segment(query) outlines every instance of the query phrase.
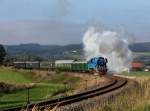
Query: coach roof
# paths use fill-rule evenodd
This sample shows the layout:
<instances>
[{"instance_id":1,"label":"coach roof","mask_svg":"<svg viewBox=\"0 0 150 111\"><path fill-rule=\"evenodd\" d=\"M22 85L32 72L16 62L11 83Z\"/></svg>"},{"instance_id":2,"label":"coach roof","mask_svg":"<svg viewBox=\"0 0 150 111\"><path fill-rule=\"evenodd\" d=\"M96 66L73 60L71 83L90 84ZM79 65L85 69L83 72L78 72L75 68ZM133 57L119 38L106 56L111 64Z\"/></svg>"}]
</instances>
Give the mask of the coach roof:
<instances>
[{"instance_id":1,"label":"coach roof","mask_svg":"<svg viewBox=\"0 0 150 111\"><path fill-rule=\"evenodd\" d=\"M73 60L56 60L55 62L56 64L69 63L73 63L75 61Z\"/></svg>"}]
</instances>

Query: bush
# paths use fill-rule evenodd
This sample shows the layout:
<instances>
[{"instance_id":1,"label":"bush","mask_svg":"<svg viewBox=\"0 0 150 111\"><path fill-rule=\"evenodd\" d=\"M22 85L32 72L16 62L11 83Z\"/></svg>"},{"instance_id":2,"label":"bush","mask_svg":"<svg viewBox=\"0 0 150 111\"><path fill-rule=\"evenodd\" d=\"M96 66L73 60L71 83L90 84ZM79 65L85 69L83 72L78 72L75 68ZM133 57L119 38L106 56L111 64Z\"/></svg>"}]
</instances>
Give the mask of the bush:
<instances>
[{"instance_id":1,"label":"bush","mask_svg":"<svg viewBox=\"0 0 150 111\"><path fill-rule=\"evenodd\" d=\"M2 47L4 46L0 44L0 64L1 66L6 55L6 51L4 47Z\"/></svg>"}]
</instances>

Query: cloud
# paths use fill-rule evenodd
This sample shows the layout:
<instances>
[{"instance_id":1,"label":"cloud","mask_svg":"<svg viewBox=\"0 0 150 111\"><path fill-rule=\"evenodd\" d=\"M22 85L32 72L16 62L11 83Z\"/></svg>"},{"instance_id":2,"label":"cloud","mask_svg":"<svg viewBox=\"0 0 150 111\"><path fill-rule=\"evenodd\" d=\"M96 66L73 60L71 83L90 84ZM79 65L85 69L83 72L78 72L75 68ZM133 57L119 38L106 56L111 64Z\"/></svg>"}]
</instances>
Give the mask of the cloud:
<instances>
[{"instance_id":1,"label":"cloud","mask_svg":"<svg viewBox=\"0 0 150 111\"><path fill-rule=\"evenodd\" d=\"M86 26L83 24L77 24L70 22L52 21L48 21L34 22L36 21L29 22L29 21L27 22L10 22L0 23L0 43L9 44L14 44L27 43L31 43L50 44L65 44L76 43L80 43L84 32L86 30Z\"/></svg>"}]
</instances>

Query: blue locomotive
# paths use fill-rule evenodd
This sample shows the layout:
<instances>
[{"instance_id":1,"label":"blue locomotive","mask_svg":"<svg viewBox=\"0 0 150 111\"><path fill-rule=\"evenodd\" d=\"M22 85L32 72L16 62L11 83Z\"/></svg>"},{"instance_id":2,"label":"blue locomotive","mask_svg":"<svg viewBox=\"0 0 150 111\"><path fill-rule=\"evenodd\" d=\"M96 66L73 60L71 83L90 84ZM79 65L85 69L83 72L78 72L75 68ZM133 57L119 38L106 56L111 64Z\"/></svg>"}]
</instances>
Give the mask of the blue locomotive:
<instances>
[{"instance_id":1,"label":"blue locomotive","mask_svg":"<svg viewBox=\"0 0 150 111\"><path fill-rule=\"evenodd\" d=\"M92 72L93 73L98 72L98 73L103 75L106 74L107 70L107 64L108 62L106 58L102 57L94 57L96 58L91 58L88 62L88 67L91 73Z\"/></svg>"}]
</instances>

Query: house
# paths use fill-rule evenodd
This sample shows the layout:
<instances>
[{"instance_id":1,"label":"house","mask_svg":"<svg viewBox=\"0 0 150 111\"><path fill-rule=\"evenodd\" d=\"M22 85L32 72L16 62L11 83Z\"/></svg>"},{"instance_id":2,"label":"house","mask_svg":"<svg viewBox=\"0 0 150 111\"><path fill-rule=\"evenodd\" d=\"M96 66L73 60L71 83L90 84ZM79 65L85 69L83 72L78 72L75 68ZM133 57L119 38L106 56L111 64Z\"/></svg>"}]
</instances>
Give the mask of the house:
<instances>
[{"instance_id":1,"label":"house","mask_svg":"<svg viewBox=\"0 0 150 111\"><path fill-rule=\"evenodd\" d=\"M143 63L142 63L138 61L134 61L132 62L132 66L131 70L135 71L139 71L143 70L144 66Z\"/></svg>"}]
</instances>

